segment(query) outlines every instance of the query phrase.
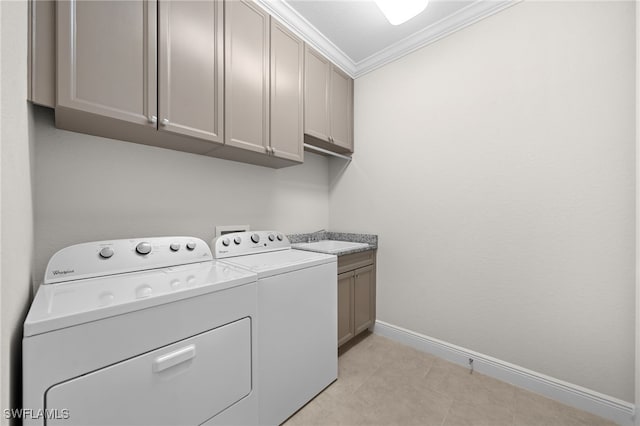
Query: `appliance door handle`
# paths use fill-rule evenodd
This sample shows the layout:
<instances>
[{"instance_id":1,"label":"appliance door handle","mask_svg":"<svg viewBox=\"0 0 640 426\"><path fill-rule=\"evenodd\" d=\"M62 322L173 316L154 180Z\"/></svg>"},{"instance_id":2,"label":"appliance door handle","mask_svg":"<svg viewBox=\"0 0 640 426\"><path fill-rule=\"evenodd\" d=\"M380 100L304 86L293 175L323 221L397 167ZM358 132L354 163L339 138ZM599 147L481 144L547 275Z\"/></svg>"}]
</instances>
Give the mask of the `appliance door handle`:
<instances>
[{"instance_id":1,"label":"appliance door handle","mask_svg":"<svg viewBox=\"0 0 640 426\"><path fill-rule=\"evenodd\" d=\"M187 361L194 358L196 354L195 345L190 345L185 347L164 355L157 357L153 362L153 371L157 373Z\"/></svg>"}]
</instances>

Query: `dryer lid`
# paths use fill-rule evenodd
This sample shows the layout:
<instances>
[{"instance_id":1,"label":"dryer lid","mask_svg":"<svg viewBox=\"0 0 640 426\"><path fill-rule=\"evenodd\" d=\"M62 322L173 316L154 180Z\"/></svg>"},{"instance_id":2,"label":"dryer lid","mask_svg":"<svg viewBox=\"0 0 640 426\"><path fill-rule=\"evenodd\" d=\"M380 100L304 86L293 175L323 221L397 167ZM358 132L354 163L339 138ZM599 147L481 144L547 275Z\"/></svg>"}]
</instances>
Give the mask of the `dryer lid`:
<instances>
[{"instance_id":1,"label":"dryer lid","mask_svg":"<svg viewBox=\"0 0 640 426\"><path fill-rule=\"evenodd\" d=\"M24 324L24 336L26 337L130 312L222 290L256 281L257 277L254 273L231 267L215 261L196 263L146 271L134 272L40 286Z\"/></svg>"}]
</instances>

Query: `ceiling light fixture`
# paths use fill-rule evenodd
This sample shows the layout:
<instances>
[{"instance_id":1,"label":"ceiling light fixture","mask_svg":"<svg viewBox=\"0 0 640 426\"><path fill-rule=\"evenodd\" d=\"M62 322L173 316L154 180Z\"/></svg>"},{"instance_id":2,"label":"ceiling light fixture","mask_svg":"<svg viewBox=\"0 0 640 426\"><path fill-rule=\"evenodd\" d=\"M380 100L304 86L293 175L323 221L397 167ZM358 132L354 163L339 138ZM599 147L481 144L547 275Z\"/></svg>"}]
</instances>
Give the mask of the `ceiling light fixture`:
<instances>
[{"instance_id":1,"label":"ceiling light fixture","mask_svg":"<svg viewBox=\"0 0 640 426\"><path fill-rule=\"evenodd\" d=\"M429 0L375 0L376 4L383 13L389 22L393 25L399 25L414 17L423 11L427 6Z\"/></svg>"}]
</instances>

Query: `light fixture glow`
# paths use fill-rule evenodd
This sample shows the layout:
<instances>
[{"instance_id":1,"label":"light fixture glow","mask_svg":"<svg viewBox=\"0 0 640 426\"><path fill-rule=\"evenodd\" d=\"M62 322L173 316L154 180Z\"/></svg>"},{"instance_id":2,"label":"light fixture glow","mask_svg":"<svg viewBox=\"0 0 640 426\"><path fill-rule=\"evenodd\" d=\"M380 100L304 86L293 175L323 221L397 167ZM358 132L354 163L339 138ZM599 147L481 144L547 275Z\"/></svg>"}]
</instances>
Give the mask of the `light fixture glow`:
<instances>
[{"instance_id":1,"label":"light fixture glow","mask_svg":"<svg viewBox=\"0 0 640 426\"><path fill-rule=\"evenodd\" d=\"M376 4L388 20L393 25L399 25L407 21L423 11L427 6L429 0L375 0Z\"/></svg>"}]
</instances>

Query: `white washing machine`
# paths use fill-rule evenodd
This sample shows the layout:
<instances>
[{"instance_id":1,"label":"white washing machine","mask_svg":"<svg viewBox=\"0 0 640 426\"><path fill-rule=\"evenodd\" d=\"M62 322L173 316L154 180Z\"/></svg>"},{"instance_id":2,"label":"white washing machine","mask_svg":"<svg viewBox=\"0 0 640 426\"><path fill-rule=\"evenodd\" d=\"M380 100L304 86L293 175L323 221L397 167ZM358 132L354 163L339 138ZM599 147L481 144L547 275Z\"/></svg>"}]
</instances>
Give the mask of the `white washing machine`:
<instances>
[{"instance_id":1,"label":"white washing machine","mask_svg":"<svg viewBox=\"0 0 640 426\"><path fill-rule=\"evenodd\" d=\"M259 424L264 425L277 425L282 423L337 378L337 256L292 249L287 237L275 231L255 231L230 234L216 238L212 243L215 258L235 267L243 268L258 275L258 367L257 374L259 409Z\"/></svg>"},{"instance_id":2,"label":"white washing machine","mask_svg":"<svg viewBox=\"0 0 640 426\"><path fill-rule=\"evenodd\" d=\"M187 237L165 237L94 242L71 246L56 253L49 262L44 283L40 286L24 324L23 353L23 387L24 425L142 425L257 424L257 399L255 389L255 365L257 297L256 274L214 261L208 246L199 239Z\"/></svg>"}]
</instances>

